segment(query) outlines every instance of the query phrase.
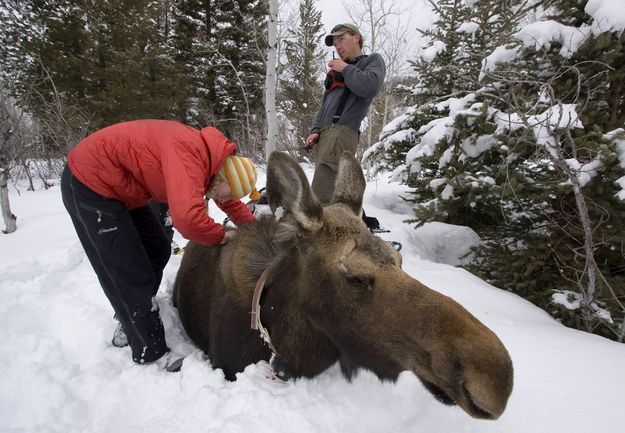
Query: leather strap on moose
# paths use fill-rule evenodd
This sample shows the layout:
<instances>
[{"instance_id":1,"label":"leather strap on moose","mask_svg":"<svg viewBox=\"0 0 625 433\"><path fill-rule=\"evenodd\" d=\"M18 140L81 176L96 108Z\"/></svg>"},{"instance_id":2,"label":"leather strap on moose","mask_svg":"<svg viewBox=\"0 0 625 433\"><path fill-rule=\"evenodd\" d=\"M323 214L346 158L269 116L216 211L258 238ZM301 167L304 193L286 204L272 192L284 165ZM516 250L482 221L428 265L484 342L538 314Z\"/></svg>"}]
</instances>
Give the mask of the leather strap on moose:
<instances>
[{"instance_id":1,"label":"leather strap on moose","mask_svg":"<svg viewBox=\"0 0 625 433\"><path fill-rule=\"evenodd\" d=\"M260 301L270 267L267 267L260 276L256 284L252 300L251 323L251 328L260 332L261 336L270 348L273 353L277 355L277 351L271 341L268 331L263 327L260 316Z\"/></svg>"},{"instance_id":2,"label":"leather strap on moose","mask_svg":"<svg viewBox=\"0 0 625 433\"><path fill-rule=\"evenodd\" d=\"M285 359L277 351L271 340L269 333L265 327L262 324L260 317L260 302L265 283L271 267L269 265L263 272L257 281L253 295L252 301L251 320L251 328L259 331L262 338L269 347L272 353L269 363L272 369L274 377L286 382L293 377L290 373L288 368L288 364Z\"/></svg>"}]
</instances>

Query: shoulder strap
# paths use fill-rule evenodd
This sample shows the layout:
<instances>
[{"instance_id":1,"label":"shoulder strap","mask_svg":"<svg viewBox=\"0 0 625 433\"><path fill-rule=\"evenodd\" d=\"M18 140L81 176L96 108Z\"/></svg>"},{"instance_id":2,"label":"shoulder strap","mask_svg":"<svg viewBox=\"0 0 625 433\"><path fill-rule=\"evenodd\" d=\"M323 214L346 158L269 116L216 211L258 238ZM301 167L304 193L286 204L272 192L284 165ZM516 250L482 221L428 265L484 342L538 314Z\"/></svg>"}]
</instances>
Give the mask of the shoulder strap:
<instances>
[{"instance_id":1,"label":"shoulder strap","mask_svg":"<svg viewBox=\"0 0 625 433\"><path fill-rule=\"evenodd\" d=\"M344 91L340 100L336 111L332 119L332 124L336 124L339 121L346 104L347 100L351 94L350 90L346 87L344 87Z\"/></svg>"}]
</instances>

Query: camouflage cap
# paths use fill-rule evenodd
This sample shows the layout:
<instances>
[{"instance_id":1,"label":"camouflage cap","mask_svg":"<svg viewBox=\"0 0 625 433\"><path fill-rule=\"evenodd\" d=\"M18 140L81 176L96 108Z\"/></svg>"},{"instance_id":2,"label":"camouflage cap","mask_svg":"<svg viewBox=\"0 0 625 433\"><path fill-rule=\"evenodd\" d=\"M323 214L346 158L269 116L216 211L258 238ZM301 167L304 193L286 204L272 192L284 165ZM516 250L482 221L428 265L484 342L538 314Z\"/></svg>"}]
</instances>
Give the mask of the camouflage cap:
<instances>
[{"instance_id":1,"label":"camouflage cap","mask_svg":"<svg viewBox=\"0 0 625 433\"><path fill-rule=\"evenodd\" d=\"M325 45L331 47L329 46L333 46L333 36L339 36L345 33L356 34L360 34L359 30L354 24L348 23L342 23L344 24L339 24L335 26L332 30L330 34L325 37Z\"/></svg>"}]
</instances>

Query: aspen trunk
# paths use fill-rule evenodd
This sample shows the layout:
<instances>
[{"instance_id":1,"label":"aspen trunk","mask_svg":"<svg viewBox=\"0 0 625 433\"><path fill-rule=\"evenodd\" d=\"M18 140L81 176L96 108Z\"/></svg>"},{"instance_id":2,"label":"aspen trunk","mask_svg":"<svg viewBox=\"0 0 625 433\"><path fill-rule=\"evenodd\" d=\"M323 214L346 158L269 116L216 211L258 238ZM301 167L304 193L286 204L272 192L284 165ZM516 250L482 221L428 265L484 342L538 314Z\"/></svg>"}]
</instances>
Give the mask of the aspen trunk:
<instances>
[{"instance_id":1,"label":"aspen trunk","mask_svg":"<svg viewBox=\"0 0 625 433\"><path fill-rule=\"evenodd\" d=\"M17 227L16 222L16 216L12 214L10 207L9 197L8 190L8 179L7 170L4 168L0 168L0 206L2 213L3 219L6 227L3 233L7 234L15 232Z\"/></svg>"},{"instance_id":2,"label":"aspen trunk","mask_svg":"<svg viewBox=\"0 0 625 433\"><path fill-rule=\"evenodd\" d=\"M265 149L265 158L267 162L270 154L276 149L277 137L276 91L277 75L276 77L277 51L277 31L278 9L278 0L270 0L269 5L268 43L269 47L267 52L265 93L265 104L267 127L267 133Z\"/></svg>"}]
</instances>

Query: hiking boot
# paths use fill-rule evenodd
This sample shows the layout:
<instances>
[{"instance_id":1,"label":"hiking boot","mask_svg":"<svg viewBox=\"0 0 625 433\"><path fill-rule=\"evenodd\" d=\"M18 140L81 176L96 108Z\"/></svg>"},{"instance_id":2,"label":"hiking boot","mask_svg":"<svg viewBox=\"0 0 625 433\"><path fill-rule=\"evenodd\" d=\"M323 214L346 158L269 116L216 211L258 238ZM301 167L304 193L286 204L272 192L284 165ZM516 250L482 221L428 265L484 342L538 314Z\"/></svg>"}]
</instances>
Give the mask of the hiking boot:
<instances>
[{"instance_id":1,"label":"hiking boot","mask_svg":"<svg viewBox=\"0 0 625 433\"><path fill-rule=\"evenodd\" d=\"M157 365L162 369L168 372L179 372L182 366L184 359L184 357L170 351L168 351L160 358L153 362Z\"/></svg>"},{"instance_id":2,"label":"hiking boot","mask_svg":"<svg viewBox=\"0 0 625 433\"><path fill-rule=\"evenodd\" d=\"M127 346L128 346L128 342L127 335L126 335L120 322L118 322L114 334L112 341L113 346L120 348Z\"/></svg>"},{"instance_id":3,"label":"hiking boot","mask_svg":"<svg viewBox=\"0 0 625 433\"><path fill-rule=\"evenodd\" d=\"M275 377L287 383L290 380L294 380L295 378L289 370L288 364L285 359L279 356L274 354L274 355L270 361L270 365Z\"/></svg>"}]
</instances>

